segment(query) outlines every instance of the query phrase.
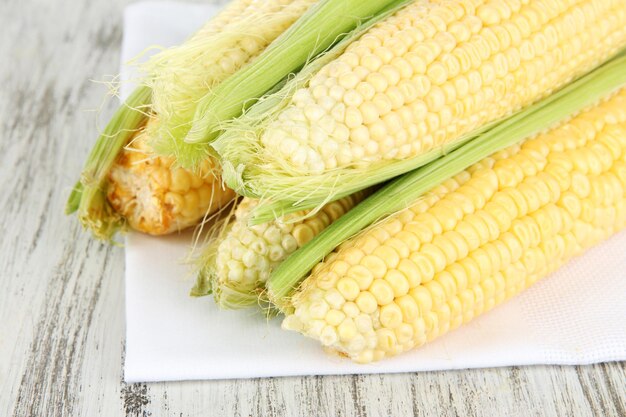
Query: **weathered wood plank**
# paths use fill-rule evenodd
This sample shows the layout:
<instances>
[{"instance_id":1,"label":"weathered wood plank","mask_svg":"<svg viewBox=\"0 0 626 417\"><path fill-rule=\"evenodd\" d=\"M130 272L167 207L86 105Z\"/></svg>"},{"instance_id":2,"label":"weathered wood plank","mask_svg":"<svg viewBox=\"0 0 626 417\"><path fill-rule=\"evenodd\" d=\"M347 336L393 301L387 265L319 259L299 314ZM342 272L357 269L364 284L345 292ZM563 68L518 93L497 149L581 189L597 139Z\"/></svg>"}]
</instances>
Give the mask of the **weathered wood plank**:
<instances>
[{"instance_id":1,"label":"weathered wood plank","mask_svg":"<svg viewBox=\"0 0 626 417\"><path fill-rule=\"evenodd\" d=\"M0 73L0 232L0 416L195 416L199 415L268 416L377 416L388 415L493 416L626 415L626 363L573 367L528 367L389 375L281 378L126 385L121 381L124 333L123 250L92 242L73 220L62 215L63 203L93 139L94 113L85 110L101 108L102 120L112 113L114 102L102 104L104 88L88 81L117 71L122 33L121 12L129 0L115 0L104 2L57 0L4 0L0 17L0 54L3 58Z\"/></svg>"},{"instance_id":2,"label":"weathered wood plank","mask_svg":"<svg viewBox=\"0 0 626 417\"><path fill-rule=\"evenodd\" d=\"M3 4L1 49L3 57L10 57L1 67L2 150L0 176L3 181L1 229L3 233L1 256L3 299L0 305L2 343L0 350L3 391L0 410L1 415L79 415L84 384L83 371L95 365L91 352L98 353L105 338L94 333L93 321L116 317L113 350L105 343L106 352L120 352L123 324L120 304L111 298L105 312L99 302L103 290L112 294L121 291L122 253L119 249L108 248L83 237L74 221L62 215L64 200L89 146L87 141L79 139L83 132L93 131L93 116L82 110L99 104L102 91L88 81L105 67L117 66L121 26L105 19L102 8L89 8L87 3L57 5L50 2L14 2ZM111 387L117 390L119 377ZM118 402L113 400L112 405L119 411ZM120 353L113 364L118 368ZM115 5L121 11L122 1Z\"/></svg>"}]
</instances>

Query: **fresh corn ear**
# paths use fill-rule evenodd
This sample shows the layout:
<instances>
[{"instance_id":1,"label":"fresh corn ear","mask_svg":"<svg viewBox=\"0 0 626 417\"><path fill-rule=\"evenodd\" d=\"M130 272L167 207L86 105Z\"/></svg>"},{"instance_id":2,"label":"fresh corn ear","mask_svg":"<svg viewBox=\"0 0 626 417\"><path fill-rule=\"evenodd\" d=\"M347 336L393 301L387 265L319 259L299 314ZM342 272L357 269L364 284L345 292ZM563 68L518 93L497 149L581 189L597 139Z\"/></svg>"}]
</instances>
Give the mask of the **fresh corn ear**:
<instances>
[{"instance_id":1,"label":"fresh corn ear","mask_svg":"<svg viewBox=\"0 0 626 417\"><path fill-rule=\"evenodd\" d=\"M82 224L91 230L98 239L111 240L116 232L130 226L147 233L156 234L168 233L197 223L206 214L223 206L224 202L233 196L232 191L224 189L218 179L220 170L207 147L187 144L183 140L189 128L198 101L226 78L248 63L304 13L315 0L234 0L219 14L181 46L161 51L140 68L147 74L139 81L140 85L118 110L98 139L86 162L80 181L75 187L67 203L66 213L76 212ZM195 168L191 170L179 169L183 166ZM167 157L154 156L159 153Z\"/></svg>"},{"instance_id":2,"label":"fresh corn ear","mask_svg":"<svg viewBox=\"0 0 626 417\"><path fill-rule=\"evenodd\" d=\"M368 195L370 191L362 191L325 205L317 212L313 213L305 211L291 214L264 224L252 226L248 224L252 210L259 202L245 197L236 208L234 221L225 229L225 236L219 237L208 246L202 258L203 266L192 294L197 296L212 293L218 305L224 308L235 309L258 305L271 271L296 250L302 247L332 223L345 214Z\"/></svg>"},{"instance_id":3,"label":"fresh corn ear","mask_svg":"<svg viewBox=\"0 0 626 417\"><path fill-rule=\"evenodd\" d=\"M449 331L485 312L528 287L586 249L626 226L626 88L619 93L557 127L523 143L494 154L434 188L407 209L399 212L344 244L315 269L292 299L293 313L286 317L283 326L319 340L323 345L364 364L412 349Z\"/></svg>"},{"instance_id":4,"label":"fresh corn ear","mask_svg":"<svg viewBox=\"0 0 626 417\"><path fill-rule=\"evenodd\" d=\"M599 65L626 45L626 2L621 0L543 1L420 0L412 3L370 28L333 60L312 71L304 68L308 78L296 85L290 84L237 121L213 145L221 156L227 183L241 193L283 203L296 208L319 203L330 196L343 195L409 171L439 157L446 148L462 142L494 123L546 96Z\"/></svg>"}]
</instances>

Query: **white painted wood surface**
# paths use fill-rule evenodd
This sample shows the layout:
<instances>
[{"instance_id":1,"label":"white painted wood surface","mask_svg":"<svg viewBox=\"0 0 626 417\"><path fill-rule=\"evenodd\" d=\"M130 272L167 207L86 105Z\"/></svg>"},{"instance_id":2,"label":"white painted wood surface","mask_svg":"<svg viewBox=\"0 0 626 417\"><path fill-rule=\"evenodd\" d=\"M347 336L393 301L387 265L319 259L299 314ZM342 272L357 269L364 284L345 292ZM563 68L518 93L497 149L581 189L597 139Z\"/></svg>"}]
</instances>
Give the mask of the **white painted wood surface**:
<instances>
[{"instance_id":1,"label":"white painted wood surface","mask_svg":"<svg viewBox=\"0 0 626 417\"><path fill-rule=\"evenodd\" d=\"M125 385L122 381L124 331L123 250L96 243L81 231L75 219L63 216L64 201L94 138L95 113L88 110L101 107L104 87L88 81L117 71L121 35L121 12L129 0L0 0L0 369L0 416L402 416L406 415L471 416L626 416L626 363L618 363L573 367L527 367L393 375L281 378L250 380ZM112 113L112 102L102 107L102 120Z\"/></svg>"}]
</instances>

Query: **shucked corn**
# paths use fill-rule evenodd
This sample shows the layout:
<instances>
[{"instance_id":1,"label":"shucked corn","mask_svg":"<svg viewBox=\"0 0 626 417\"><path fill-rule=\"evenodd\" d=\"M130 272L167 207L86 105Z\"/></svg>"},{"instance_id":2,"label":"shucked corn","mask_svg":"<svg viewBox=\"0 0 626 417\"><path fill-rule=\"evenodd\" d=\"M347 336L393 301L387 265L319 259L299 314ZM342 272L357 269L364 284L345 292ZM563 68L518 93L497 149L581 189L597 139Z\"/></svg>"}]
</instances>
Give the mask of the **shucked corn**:
<instances>
[{"instance_id":1,"label":"shucked corn","mask_svg":"<svg viewBox=\"0 0 626 417\"><path fill-rule=\"evenodd\" d=\"M515 295L581 252L626 226L626 88L613 97L584 112L558 127L525 142L495 154L435 188L408 209L398 213L343 245L315 269L292 300L295 311L284 320L283 326L319 340L322 344L359 362L378 360L416 347L454 328Z\"/></svg>"},{"instance_id":2,"label":"shucked corn","mask_svg":"<svg viewBox=\"0 0 626 417\"><path fill-rule=\"evenodd\" d=\"M126 219L129 226L136 230L155 235L166 234L195 225L203 216L226 206L235 196L233 191L223 186L218 176L218 170L214 165L213 159L206 159L196 173L175 166L173 157L154 156L148 142L149 138L146 130L141 130L120 153L108 176L107 198L114 210ZM154 118L147 123L154 123Z\"/></svg>"},{"instance_id":3,"label":"shucked corn","mask_svg":"<svg viewBox=\"0 0 626 417\"><path fill-rule=\"evenodd\" d=\"M626 41L626 2L619 0L552 1L419 0L374 26L355 42L336 60L326 65L310 79L308 86L295 92L290 102L273 121L256 132L250 132L250 159L241 159L240 148L216 145L219 153L237 169L236 179L226 177L229 184L235 186L243 183L248 192L273 199L298 198L319 192L322 197L350 182L351 173L368 175L378 164L423 155L536 101L598 65L620 49Z\"/></svg>"},{"instance_id":4,"label":"shucked corn","mask_svg":"<svg viewBox=\"0 0 626 417\"><path fill-rule=\"evenodd\" d=\"M235 214L235 218L223 240L219 241L215 258L211 259L200 274L200 280L207 279L212 281L211 286L216 300L220 306L228 308L240 308L257 304L259 295L272 270L289 255L307 243L333 222L342 216L370 193L362 191L355 194L327 204L314 214L305 211L291 214L264 224L249 226L248 222L252 209L258 204L257 200L245 198L238 205Z\"/></svg>"}]
</instances>

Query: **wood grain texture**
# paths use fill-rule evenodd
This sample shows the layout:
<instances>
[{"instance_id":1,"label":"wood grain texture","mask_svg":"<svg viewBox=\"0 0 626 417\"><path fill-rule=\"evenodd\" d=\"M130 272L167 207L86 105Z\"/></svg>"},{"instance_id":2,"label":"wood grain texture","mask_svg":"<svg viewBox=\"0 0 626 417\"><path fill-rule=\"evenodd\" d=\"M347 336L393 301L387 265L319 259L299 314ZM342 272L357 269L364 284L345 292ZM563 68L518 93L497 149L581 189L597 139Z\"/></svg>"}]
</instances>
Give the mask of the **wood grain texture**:
<instances>
[{"instance_id":1,"label":"wood grain texture","mask_svg":"<svg viewBox=\"0 0 626 417\"><path fill-rule=\"evenodd\" d=\"M122 381L124 330L123 249L96 244L83 233L75 220L62 215L65 199L95 136L95 109L101 108L102 120L112 113L113 103L102 104L103 87L88 80L116 73L122 34L121 13L128 0L2 0L0 15L0 229L0 416L251 416L550 416L626 416L626 364L618 363L573 367L524 367L411 374L289 378L126 385Z\"/></svg>"}]
</instances>

